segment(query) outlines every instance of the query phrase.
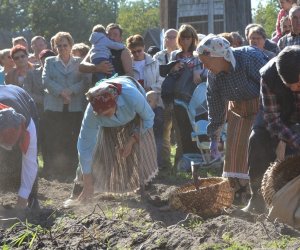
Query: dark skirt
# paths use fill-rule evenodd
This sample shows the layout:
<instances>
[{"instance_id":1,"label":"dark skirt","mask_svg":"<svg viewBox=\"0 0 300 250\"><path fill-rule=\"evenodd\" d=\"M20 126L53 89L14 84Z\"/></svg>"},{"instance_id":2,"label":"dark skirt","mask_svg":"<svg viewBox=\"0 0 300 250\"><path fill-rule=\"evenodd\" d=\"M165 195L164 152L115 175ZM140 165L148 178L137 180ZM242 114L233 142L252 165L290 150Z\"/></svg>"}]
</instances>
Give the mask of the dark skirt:
<instances>
[{"instance_id":1,"label":"dark skirt","mask_svg":"<svg viewBox=\"0 0 300 250\"><path fill-rule=\"evenodd\" d=\"M120 154L119 148L122 148L129 139L132 134L134 123L133 121L124 126L113 128L104 128L99 136L93 160L93 172L95 192L124 193L132 192L140 188L141 184L146 184L154 178L158 171L157 160L157 155L154 135L152 129L148 129L146 133L140 137L139 143L135 143L130 154L127 158L123 158Z\"/></svg>"}]
</instances>

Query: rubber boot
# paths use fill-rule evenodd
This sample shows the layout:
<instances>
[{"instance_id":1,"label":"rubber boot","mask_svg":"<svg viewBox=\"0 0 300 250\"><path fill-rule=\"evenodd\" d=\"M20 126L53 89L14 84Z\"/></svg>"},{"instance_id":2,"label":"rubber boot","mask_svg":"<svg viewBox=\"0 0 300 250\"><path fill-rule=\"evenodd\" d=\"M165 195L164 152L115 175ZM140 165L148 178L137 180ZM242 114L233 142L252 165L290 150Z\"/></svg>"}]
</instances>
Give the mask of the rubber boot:
<instances>
[{"instance_id":1,"label":"rubber boot","mask_svg":"<svg viewBox=\"0 0 300 250\"><path fill-rule=\"evenodd\" d=\"M250 199L247 205L247 206L242 209L245 212L249 212L259 214L265 213L266 211L266 205L260 190L262 178L256 178L256 180L254 181L250 181L251 198Z\"/></svg>"}]
</instances>

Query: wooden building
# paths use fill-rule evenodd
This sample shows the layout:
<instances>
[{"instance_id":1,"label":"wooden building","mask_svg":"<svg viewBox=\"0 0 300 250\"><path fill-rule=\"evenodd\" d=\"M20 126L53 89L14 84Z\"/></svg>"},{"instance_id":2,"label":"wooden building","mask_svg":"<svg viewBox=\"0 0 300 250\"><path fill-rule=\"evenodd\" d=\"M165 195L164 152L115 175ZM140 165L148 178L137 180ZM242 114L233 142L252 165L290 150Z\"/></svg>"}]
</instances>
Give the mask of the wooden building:
<instances>
[{"instance_id":1,"label":"wooden building","mask_svg":"<svg viewBox=\"0 0 300 250\"><path fill-rule=\"evenodd\" d=\"M160 0L160 8L161 28L165 29L172 28L178 29L182 23L189 23L200 33L204 34L213 33L217 34L223 32L239 31L241 35L244 35L244 30L247 24L252 23L251 10L251 0Z\"/></svg>"}]
</instances>

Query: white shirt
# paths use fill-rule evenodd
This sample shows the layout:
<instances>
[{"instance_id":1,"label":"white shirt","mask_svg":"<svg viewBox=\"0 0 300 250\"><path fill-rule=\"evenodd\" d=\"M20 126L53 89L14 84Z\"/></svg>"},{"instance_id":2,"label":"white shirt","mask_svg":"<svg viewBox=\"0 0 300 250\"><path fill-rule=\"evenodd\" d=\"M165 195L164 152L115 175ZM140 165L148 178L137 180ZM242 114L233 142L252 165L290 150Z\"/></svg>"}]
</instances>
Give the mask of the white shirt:
<instances>
[{"instance_id":1,"label":"white shirt","mask_svg":"<svg viewBox=\"0 0 300 250\"><path fill-rule=\"evenodd\" d=\"M31 120L27 128L28 133L29 132L30 136L30 140L28 149L26 153L27 154L22 154L22 166L21 179L21 183L18 194L21 197L27 200L31 192L34 182L36 178L38 169L37 156L37 141L36 128L34 123L32 119Z\"/></svg>"},{"instance_id":2,"label":"white shirt","mask_svg":"<svg viewBox=\"0 0 300 250\"><path fill-rule=\"evenodd\" d=\"M140 60L142 61L133 61L133 67L139 74L139 79L136 80L144 79L144 72L145 64L145 60Z\"/></svg>"}]
</instances>

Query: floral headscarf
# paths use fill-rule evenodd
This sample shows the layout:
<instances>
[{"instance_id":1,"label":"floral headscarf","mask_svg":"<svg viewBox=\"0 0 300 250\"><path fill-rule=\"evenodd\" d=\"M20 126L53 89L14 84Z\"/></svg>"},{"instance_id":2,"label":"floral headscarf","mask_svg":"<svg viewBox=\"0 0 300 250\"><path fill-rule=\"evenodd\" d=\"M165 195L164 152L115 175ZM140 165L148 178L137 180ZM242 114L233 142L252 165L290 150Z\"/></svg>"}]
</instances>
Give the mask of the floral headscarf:
<instances>
[{"instance_id":1,"label":"floral headscarf","mask_svg":"<svg viewBox=\"0 0 300 250\"><path fill-rule=\"evenodd\" d=\"M98 114L98 115L112 107L116 106L117 102L117 98L121 93L122 85L117 83L112 83L104 82L90 89L89 90L86 94L87 99L91 104L95 113Z\"/></svg>"},{"instance_id":2,"label":"floral headscarf","mask_svg":"<svg viewBox=\"0 0 300 250\"><path fill-rule=\"evenodd\" d=\"M199 55L204 55L212 57L223 57L224 59L232 64L232 65L234 69L236 65L236 61L229 43L225 38L213 34L209 34L203 39L201 41L198 46L196 50L197 51Z\"/></svg>"}]
</instances>

